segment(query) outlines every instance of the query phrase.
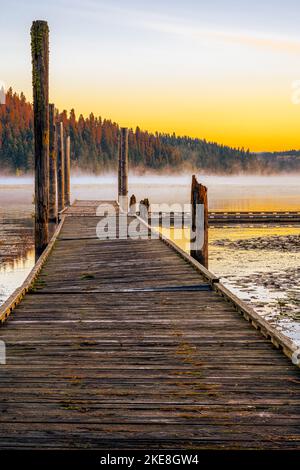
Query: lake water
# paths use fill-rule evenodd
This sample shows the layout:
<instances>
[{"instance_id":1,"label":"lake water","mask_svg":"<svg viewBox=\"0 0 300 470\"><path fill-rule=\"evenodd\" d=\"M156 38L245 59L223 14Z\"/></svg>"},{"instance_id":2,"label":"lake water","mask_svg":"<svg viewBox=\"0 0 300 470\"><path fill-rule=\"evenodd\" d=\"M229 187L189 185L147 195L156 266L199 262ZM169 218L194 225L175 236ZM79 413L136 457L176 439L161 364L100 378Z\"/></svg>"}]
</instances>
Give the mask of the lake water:
<instances>
[{"instance_id":1,"label":"lake water","mask_svg":"<svg viewBox=\"0 0 300 470\"><path fill-rule=\"evenodd\" d=\"M300 250L292 251L283 244L285 237L300 237L300 227L294 226L277 227L263 226L234 226L228 227L217 227L209 229L209 269L220 277L225 285L250 304L264 317L300 345ZM0 304L24 281L34 262L33 239L33 181L29 178L1 178L0 183ZM209 208L216 211L300 210L300 176L253 177L249 176L232 177L198 176L198 180L208 186ZM134 193L138 201L147 196L152 203L189 203L191 175L182 176L130 175L129 194ZM79 176L72 179L72 199L116 199L117 177L109 175L100 177ZM183 240L174 240L188 251L188 242ZM279 244L272 246L274 237L278 237ZM168 236L176 238L173 230ZM293 244L293 238L288 242Z\"/></svg>"}]
</instances>

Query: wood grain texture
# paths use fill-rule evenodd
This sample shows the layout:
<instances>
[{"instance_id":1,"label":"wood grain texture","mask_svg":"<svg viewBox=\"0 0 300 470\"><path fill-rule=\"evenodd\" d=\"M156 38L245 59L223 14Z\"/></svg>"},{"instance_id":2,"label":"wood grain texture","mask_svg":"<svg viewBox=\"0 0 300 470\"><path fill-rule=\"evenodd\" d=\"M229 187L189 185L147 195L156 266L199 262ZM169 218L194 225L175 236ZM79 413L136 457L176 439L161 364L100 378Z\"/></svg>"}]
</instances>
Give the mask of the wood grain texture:
<instances>
[{"instance_id":1,"label":"wood grain texture","mask_svg":"<svg viewBox=\"0 0 300 470\"><path fill-rule=\"evenodd\" d=\"M70 136L69 134L66 138L66 149L65 154L64 169L65 185L64 183L65 196L64 198L66 207L70 206L71 194L70 178L71 164L71 160L70 151L71 151L70 147L71 143Z\"/></svg>"},{"instance_id":2,"label":"wood grain texture","mask_svg":"<svg viewBox=\"0 0 300 470\"><path fill-rule=\"evenodd\" d=\"M193 175L191 189L191 208L192 212L191 217L191 248L190 255L206 268L208 269L208 207L207 188L203 185L198 183L195 175Z\"/></svg>"},{"instance_id":3,"label":"wood grain texture","mask_svg":"<svg viewBox=\"0 0 300 470\"><path fill-rule=\"evenodd\" d=\"M64 210L65 206L65 160L64 137L64 129L63 124L61 121L58 126L58 131L57 135L58 139L57 168L57 182L58 204L58 211Z\"/></svg>"},{"instance_id":4,"label":"wood grain texture","mask_svg":"<svg viewBox=\"0 0 300 470\"><path fill-rule=\"evenodd\" d=\"M138 448L157 449L178 448L221 449L298 449L300 442L300 423L299 371L283 354L237 313L232 304L225 301L202 274L162 240L116 239L97 239L96 226L104 217L96 213L101 201L77 201L65 213L65 221L49 256L34 284L0 331L0 339L6 342L7 364L0 367L0 449L123 449ZM104 206L111 216L117 205L106 202Z\"/></svg>"},{"instance_id":5,"label":"wood grain texture","mask_svg":"<svg viewBox=\"0 0 300 470\"><path fill-rule=\"evenodd\" d=\"M124 127L120 128L119 145L119 154L118 177L118 201L122 209L127 213L128 207L128 129Z\"/></svg>"},{"instance_id":6,"label":"wood grain texture","mask_svg":"<svg viewBox=\"0 0 300 470\"><path fill-rule=\"evenodd\" d=\"M57 195L57 141L55 119L55 108L54 104L50 104L49 107L49 222L54 222L56 225L58 218Z\"/></svg>"}]
</instances>

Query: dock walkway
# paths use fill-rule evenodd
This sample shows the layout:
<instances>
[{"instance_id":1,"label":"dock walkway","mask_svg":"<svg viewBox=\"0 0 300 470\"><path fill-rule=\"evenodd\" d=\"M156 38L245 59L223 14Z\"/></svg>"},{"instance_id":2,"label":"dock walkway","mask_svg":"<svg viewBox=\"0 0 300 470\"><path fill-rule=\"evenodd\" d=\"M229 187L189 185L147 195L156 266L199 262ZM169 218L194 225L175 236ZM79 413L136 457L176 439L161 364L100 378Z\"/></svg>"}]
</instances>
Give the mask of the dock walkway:
<instances>
[{"instance_id":1,"label":"dock walkway","mask_svg":"<svg viewBox=\"0 0 300 470\"><path fill-rule=\"evenodd\" d=\"M0 449L79 449L145 448L254 449L298 449L300 442L300 420L299 369L278 349L238 313L234 300L220 295L216 279L207 277L172 247L160 239L150 240L126 239L105 240L96 237L96 226L101 217L96 216L97 201L78 201L65 212L65 218L51 251L34 283L0 329L0 339L6 343L7 365L0 365Z\"/></svg>"}]
</instances>

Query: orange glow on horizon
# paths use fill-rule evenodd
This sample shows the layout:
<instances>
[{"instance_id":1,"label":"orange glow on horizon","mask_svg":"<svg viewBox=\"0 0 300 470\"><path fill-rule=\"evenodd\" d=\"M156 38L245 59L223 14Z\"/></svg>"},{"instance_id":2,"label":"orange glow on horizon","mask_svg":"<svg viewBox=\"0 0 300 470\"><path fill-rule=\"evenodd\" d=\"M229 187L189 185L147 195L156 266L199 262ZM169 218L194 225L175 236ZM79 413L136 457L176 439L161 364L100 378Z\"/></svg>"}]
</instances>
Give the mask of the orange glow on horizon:
<instances>
[{"instance_id":1,"label":"orange glow on horizon","mask_svg":"<svg viewBox=\"0 0 300 470\"><path fill-rule=\"evenodd\" d=\"M60 110L65 109L70 110L73 106L77 116L81 113L87 117L92 111L95 116L110 119L122 126L133 128L139 127L150 132L175 133L179 136L188 136L195 138L204 139L233 147L244 147L256 152L265 151L280 151L300 148L299 128L300 124L300 106L293 105L288 95L274 99L272 94L259 94L245 98L238 94L233 99L231 94L227 96L200 95L193 100L191 96L178 95L174 92L170 91L169 95L161 93L151 93L147 94L145 90L135 91L130 89L128 93L113 93L97 97L86 95L81 98L70 93L57 94L56 104Z\"/></svg>"}]
</instances>

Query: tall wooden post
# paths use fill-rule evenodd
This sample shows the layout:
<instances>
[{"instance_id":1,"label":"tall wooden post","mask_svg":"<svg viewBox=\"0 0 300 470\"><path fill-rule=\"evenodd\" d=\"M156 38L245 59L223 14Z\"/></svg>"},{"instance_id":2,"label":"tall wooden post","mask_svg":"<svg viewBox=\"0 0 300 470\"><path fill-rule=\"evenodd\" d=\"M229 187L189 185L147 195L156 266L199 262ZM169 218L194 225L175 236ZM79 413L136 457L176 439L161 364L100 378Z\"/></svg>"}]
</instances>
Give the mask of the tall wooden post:
<instances>
[{"instance_id":1,"label":"tall wooden post","mask_svg":"<svg viewBox=\"0 0 300 470\"><path fill-rule=\"evenodd\" d=\"M35 251L36 259L39 257L48 244L49 190L49 90L49 29L46 21L35 21L32 23L31 34L32 68L33 98L34 118L34 144L35 166Z\"/></svg>"},{"instance_id":2,"label":"tall wooden post","mask_svg":"<svg viewBox=\"0 0 300 470\"><path fill-rule=\"evenodd\" d=\"M119 162L118 181L119 191L118 198L120 206L124 211L128 211L128 128L121 128L120 131L119 157Z\"/></svg>"},{"instance_id":3,"label":"tall wooden post","mask_svg":"<svg viewBox=\"0 0 300 470\"><path fill-rule=\"evenodd\" d=\"M190 253L192 257L201 263L204 267L208 268L208 209L207 188L199 183L198 182L194 174L192 178L191 195L192 225L191 226L192 233L191 234L191 249Z\"/></svg>"},{"instance_id":4,"label":"tall wooden post","mask_svg":"<svg viewBox=\"0 0 300 470\"><path fill-rule=\"evenodd\" d=\"M118 154L118 202L120 198L121 184L121 180L120 167L121 143L121 133L119 130L118 137L118 150L117 148Z\"/></svg>"},{"instance_id":5,"label":"tall wooden post","mask_svg":"<svg viewBox=\"0 0 300 470\"><path fill-rule=\"evenodd\" d=\"M136 198L134 194L130 197L129 208L129 214L131 215L135 215L136 213Z\"/></svg>"},{"instance_id":6,"label":"tall wooden post","mask_svg":"<svg viewBox=\"0 0 300 470\"><path fill-rule=\"evenodd\" d=\"M70 206L70 136L67 136L66 143L65 162L64 168L65 170L65 206Z\"/></svg>"},{"instance_id":7,"label":"tall wooden post","mask_svg":"<svg viewBox=\"0 0 300 470\"><path fill-rule=\"evenodd\" d=\"M65 188L64 155L64 133L63 124L64 123L60 122L58 137L58 148L57 171L57 180L58 202L58 210L59 212L63 210L65 206Z\"/></svg>"},{"instance_id":8,"label":"tall wooden post","mask_svg":"<svg viewBox=\"0 0 300 470\"><path fill-rule=\"evenodd\" d=\"M55 121L55 109L54 104L50 104L49 107L49 222L57 223L58 218L57 203L57 146L56 132Z\"/></svg>"}]
</instances>

